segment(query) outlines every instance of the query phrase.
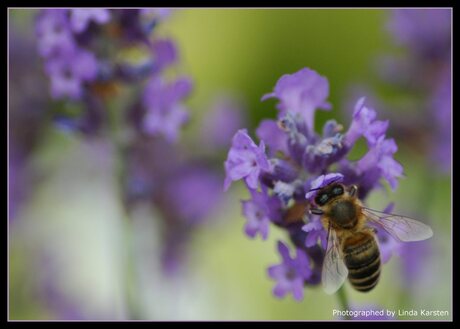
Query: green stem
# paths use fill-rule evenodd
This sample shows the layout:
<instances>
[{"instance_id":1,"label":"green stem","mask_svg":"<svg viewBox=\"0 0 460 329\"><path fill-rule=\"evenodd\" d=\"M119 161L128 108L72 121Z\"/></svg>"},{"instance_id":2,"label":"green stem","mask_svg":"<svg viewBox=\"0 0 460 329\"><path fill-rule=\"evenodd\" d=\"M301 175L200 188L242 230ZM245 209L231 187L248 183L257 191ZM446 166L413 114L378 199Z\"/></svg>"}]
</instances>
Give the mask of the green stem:
<instances>
[{"instance_id":1,"label":"green stem","mask_svg":"<svg viewBox=\"0 0 460 329\"><path fill-rule=\"evenodd\" d=\"M348 300L345 289L344 285L342 285L342 287L338 290L336 295L337 295L340 306L343 311L345 311L349 310L349 305ZM345 315L345 320L349 320L351 319L349 315Z\"/></svg>"},{"instance_id":2,"label":"green stem","mask_svg":"<svg viewBox=\"0 0 460 329\"><path fill-rule=\"evenodd\" d=\"M109 116L110 123L109 136L110 140L114 148L114 172L116 187L117 198L120 203L122 222L122 230L124 250L123 253L123 267L125 271L123 276L125 292L125 296L127 312L127 316L131 320L141 319L140 309L137 301L139 297L137 293L140 290L136 286L136 258L134 244L134 226L129 211L125 205L124 194L124 181L126 168L124 159L125 157L125 146L120 134L122 124L121 119L122 109L116 106L108 106L110 111Z\"/></svg>"}]
</instances>

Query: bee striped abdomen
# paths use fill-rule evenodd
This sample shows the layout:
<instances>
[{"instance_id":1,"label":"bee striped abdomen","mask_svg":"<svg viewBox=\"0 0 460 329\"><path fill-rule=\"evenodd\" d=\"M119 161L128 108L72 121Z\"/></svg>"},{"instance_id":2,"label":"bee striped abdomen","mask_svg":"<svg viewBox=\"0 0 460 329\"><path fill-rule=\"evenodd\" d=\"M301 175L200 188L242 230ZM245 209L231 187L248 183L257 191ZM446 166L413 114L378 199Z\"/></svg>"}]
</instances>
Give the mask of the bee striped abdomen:
<instances>
[{"instance_id":1,"label":"bee striped abdomen","mask_svg":"<svg viewBox=\"0 0 460 329\"><path fill-rule=\"evenodd\" d=\"M348 278L353 287L359 291L366 292L374 288L378 282L380 274L380 253L374 237L370 234L359 233L361 234L348 239L344 245L344 256L345 264L349 271Z\"/></svg>"}]
</instances>

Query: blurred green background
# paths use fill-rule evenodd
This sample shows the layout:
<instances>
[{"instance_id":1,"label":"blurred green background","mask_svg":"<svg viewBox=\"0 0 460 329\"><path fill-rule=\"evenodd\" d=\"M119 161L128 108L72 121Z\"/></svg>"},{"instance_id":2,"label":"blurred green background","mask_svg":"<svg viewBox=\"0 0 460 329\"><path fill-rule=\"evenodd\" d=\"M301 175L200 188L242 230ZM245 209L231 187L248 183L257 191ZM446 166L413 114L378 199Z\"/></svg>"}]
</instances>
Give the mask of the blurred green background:
<instances>
[{"instance_id":1,"label":"blurred green background","mask_svg":"<svg viewBox=\"0 0 460 329\"><path fill-rule=\"evenodd\" d=\"M159 243L154 220L141 208L132 224L125 222L121 216L110 168L113 164L110 145L102 141L90 144L50 128L31 161L45 176L37 186L15 222L9 228L9 319L53 319L56 315L51 307L38 297L37 285L44 266L55 268L50 280L64 292L65 299L94 319L125 319L128 315L127 299L136 308L139 318L159 320L211 319L220 320L333 320L332 309L338 309L337 297L326 295L320 288L306 289L304 302L295 302L290 296L282 300L275 299L271 292L274 283L266 274L266 267L279 262L275 241L284 236L272 226L268 241L249 240L244 234L239 200L246 197L242 184L235 184L227 196L225 207L216 221L195 235L191 245L188 265L180 275L173 277L162 277L155 254ZM276 117L275 102L271 100L261 103L260 96L271 91L280 75L295 72L307 66L328 78L333 112L318 112L316 126L320 128L326 119L335 118L346 125L350 122L343 109L350 84L356 82L373 84L377 78L370 67L378 54L396 52L384 27L388 14L385 10L317 9L226 9L183 9L174 13L172 17L159 27L159 33L174 38L182 55L178 71L188 73L197 84L189 103L192 110L192 121L184 136L199 132L201 119L205 116L210 99L217 93L228 92L238 95L246 102L250 119L248 129L253 132L261 118ZM380 284L369 294L358 294L346 283L346 289L351 302L359 306L372 304L389 309L417 309L452 310L451 241L451 177L436 174L423 157L398 141L400 148L395 158L403 164L406 175L395 193L374 193L369 203L376 209L382 208L390 201L396 201L395 212L403 214L424 214L434 229L433 255L420 274L420 290L408 294L402 284L399 258L394 257L384 266ZM10 10L10 28L31 29L32 10ZM37 257L37 250L45 250L52 255L52 266ZM130 253L138 254L138 260L129 259Z\"/></svg>"}]
</instances>

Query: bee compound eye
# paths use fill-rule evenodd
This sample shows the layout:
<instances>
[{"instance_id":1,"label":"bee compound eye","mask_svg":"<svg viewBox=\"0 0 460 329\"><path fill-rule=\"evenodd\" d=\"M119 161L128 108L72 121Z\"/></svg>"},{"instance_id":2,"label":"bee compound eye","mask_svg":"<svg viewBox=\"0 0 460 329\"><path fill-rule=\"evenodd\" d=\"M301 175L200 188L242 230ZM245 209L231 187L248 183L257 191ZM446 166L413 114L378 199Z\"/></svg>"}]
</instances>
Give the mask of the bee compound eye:
<instances>
[{"instance_id":1,"label":"bee compound eye","mask_svg":"<svg viewBox=\"0 0 460 329\"><path fill-rule=\"evenodd\" d=\"M343 194L343 188L340 186L336 186L332 191L333 194L335 195L339 195Z\"/></svg>"},{"instance_id":2,"label":"bee compound eye","mask_svg":"<svg viewBox=\"0 0 460 329\"><path fill-rule=\"evenodd\" d=\"M316 201L316 203L320 205L324 205L328 200L328 195L324 193L323 193L319 195L318 195L315 201Z\"/></svg>"}]
</instances>

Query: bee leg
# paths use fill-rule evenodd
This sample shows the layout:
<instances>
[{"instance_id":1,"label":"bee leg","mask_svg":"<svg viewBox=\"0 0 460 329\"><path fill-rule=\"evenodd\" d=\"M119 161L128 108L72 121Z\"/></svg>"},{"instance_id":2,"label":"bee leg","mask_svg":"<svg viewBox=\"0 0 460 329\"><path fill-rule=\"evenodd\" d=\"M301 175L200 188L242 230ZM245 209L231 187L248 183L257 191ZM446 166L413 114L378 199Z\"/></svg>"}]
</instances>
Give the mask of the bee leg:
<instances>
[{"instance_id":1,"label":"bee leg","mask_svg":"<svg viewBox=\"0 0 460 329\"><path fill-rule=\"evenodd\" d=\"M349 193L351 197L352 195L352 197L356 195L358 188L356 185L351 185L349 189Z\"/></svg>"},{"instance_id":2,"label":"bee leg","mask_svg":"<svg viewBox=\"0 0 460 329\"><path fill-rule=\"evenodd\" d=\"M309 210L311 214L319 215L323 215L325 213L320 209L316 208L312 208Z\"/></svg>"}]
</instances>

